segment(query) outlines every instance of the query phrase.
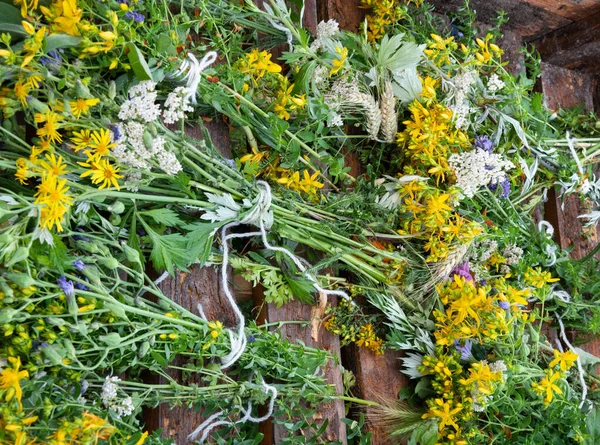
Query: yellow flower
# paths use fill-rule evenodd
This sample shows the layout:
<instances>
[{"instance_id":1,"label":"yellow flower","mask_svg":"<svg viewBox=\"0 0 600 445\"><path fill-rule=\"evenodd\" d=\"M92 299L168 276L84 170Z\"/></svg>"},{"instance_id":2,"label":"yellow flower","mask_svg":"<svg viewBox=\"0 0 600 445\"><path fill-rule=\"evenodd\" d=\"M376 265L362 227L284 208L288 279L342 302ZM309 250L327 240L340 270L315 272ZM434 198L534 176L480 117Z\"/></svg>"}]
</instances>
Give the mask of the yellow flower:
<instances>
[{"instance_id":1,"label":"yellow flower","mask_svg":"<svg viewBox=\"0 0 600 445\"><path fill-rule=\"evenodd\" d=\"M333 66L329 74L331 76L339 72L343 67L346 61L348 53L348 49L346 47L342 47L336 46L335 50L339 57L332 61Z\"/></svg>"},{"instance_id":2,"label":"yellow flower","mask_svg":"<svg viewBox=\"0 0 600 445\"><path fill-rule=\"evenodd\" d=\"M147 437L148 437L148 431L145 431L140 438L135 444L136 445L142 445Z\"/></svg>"},{"instance_id":3,"label":"yellow flower","mask_svg":"<svg viewBox=\"0 0 600 445\"><path fill-rule=\"evenodd\" d=\"M105 129L99 129L101 130L94 131L91 136L91 140L89 143L89 147L93 149L96 154L101 157L107 155L112 147L113 148L116 144L111 142L110 130Z\"/></svg>"},{"instance_id":4,"label":"yellow flower","mask_svg":"<svg viewBox=\"0 0 600 445\"><path fill-rule=\"evenodd\" d=\"M544 405L547 405L552 402L554 393L559 394L563 394L562 390L556 385L556 381L563 377L562 373L553 371L554 370L546 370L546 376L538 383L536 382L532 383L532 389L539 395L544 396Z\"/></svg>"},{"instance_id":5,"label":"yellow flower","mask_svg":"<svg viewBox=\"0 0 600 445\"><path fill-rule=\"evenodd\" d=\"M58 205L45 206L41 208L40 215L40 226L49 230L52 230L55 225L59 233L63 231L62 223L64 222L65 216L68 211L69 207L61 204L56 204Z\"/></svg>"},{"instance_id":6,"label":"yellow flower","mask_svg":"<svg viewBox=\"0 0 600 445\"><path fill-rule=\"evenodd\" d=\"M73 197L69 196L67 193L70 188L66 186L67 180L58 178L50 174L43 175L42 183L38 187L37 199L36 199L35 204L44 204L50 206L62 205L63 206L71 206L73 203Z\"/></svg>"},{"instance_id":7,"label":"yellow flower","mask_svg":"<svg viewBox=\"0 0 600 445\"><path fill-rule=\"evenodd\" d=\"M565 352L561 352L557 350L554 350L554 359L549 363L548 367L552 368L558 365L562 372L566 371L572 367L578 358L578 354L571 350Z\"/></svg>"},{"instance_id":8,"label":"yellow flower","mask_svg":"<svg viewBox=\"0 0 600 445\"><path fill-rule=\"evenodd\" d=\"M12 366L4 369L0 374L0 389L4 389L7 390L4 395L5 402L8 402L14 398L17 400L20 410L22 407L21 402L22 394L22 390L20 385L20 381L29 377L28 371L24 370L19 370L21 363L20 357L8 357L8 361Z\"/></svg>"},{"instance_id":9,"label":"yellow flower","mask_svg":"<svg viewBox=\"0 0 600 445\"><path fill-rule=\"evenodd\" d=\"M110 163L107 159L101 159L95 163L95 169L92 169L91 180L93 184L100 184L99 189L112 186L119 190L120 188L117 180L123 177L118 174L119 169L114 167Z\"/></svg>"},{"instance_id":10,"label":"yellow flower","mask_svg":"<svg viewBox=\"0 0 600 445\"><path fill-rule=\"evenodd\" d=\"M220 334L223 328L223 324L219 321L215 321L213 322L208 323L208 326L211 330L210 334L213 339L216 339Z\"/></svg>"},{"instance_id":11,"label":"yellow flower","mask_svg":"<svg viewBox=\"0 0 600 445\"><path fill-rule=\"evenodd\" d=\"M86 129L79 131L74 131L72 136L70 140L75 145L73 149L75 152L79 152L80 150L89 148L90 143L92 139L91 130Z\"/></svg>"},{"instance_id":12,"label":"yellow flower","mask_svg":"<svg viewBox=\"0 0 600 445\"><path fill-rule=\"evenodd\" d=\"M26 100L31 88L27 83L24 83L20 80L15 83L14 90L15 95L25 109L27 106L27 102Z\"/></svg>"},{"instance_id":13,"label":"yellow flower","mask_svg":"<svg viewBox=\"0 0 600 445\"><path fill-rule=\"evenodd\" d=\"M254 49L236 62L236 69L241 72L253 76L255 80L261 78L267 73L280 73L282 69L281 66L271 61L272 55L266 51L259 51L258 49Z\"/></svg>"},{"instance_id":14,"label":"yellow flower","mask_svg":"<svg viewBox=\"0 0 600 445\"><path fill-rule=\"evenodd\" d=\"M319 170L310 175L307 170L303 170L303 178L298 185L301 190L308 194L316 194L317 190L323 188L324 184L317 181L316 179L320 174Z\"/></svg>"},{"instance_id":15,"label":"yellow flower","mask_svg":"<svg viewBox=\"0 0 600 445\"><path fill-rule=\"evenodd\" d=\"M426 213L429 215L434 217L434 219L440 223L443 223L445 219L444 213L453 209L445 203L450 199L450 195L446 193L441 193L437 196L430 196L426 202Z\"/></svg>"},{"instance_id":16,"label":"yellow flower","mask_svg":"<svg viewBox=\"0 0 600 445\"><path fill-rule=\"evenodd\" d=\"M524 277L524 281L529 285L533 286L537 288L541 288L550 283L559 281L559 278L552 278L550 272L544 271L539 267L535 268L530 268L525 272Z\"/></svg>"},{"instance_id":17,"label":"yellow flower","mask_svg":"<svg viewBox=\"0 0 600 445\"><path fill-rule=\"evenodd\" d=\"M27 2L27 0L13 0L13 3L17 6L21 5L21 15L22 17L26 17L29 13L29 11L32 11L38 8L38 0L32 0L31 2Z\"/></svg>"},{"instance_id":18,"label":"yellow flower","mask_svg":"<svg viewBox=\"0 0 600 445\"><path fill-rule=\"evenodd\" d=\"M57 114L50 110L49 110L44 113L35 113L34 118L36 123L45 123L42 127L37 129L37 135L42 138L46 138L52 143L58 142L62 142L62 137L58 131L60 127L59 121L63 120L63 117Z\"/></svg>"},{"instance_id":19,"label":"yellow flower","mask_svg":"<svg viewBox=\"0 0 600 445\"><path fill-rule=\"evenodd\" d=\"M240 158L240 162L244 163L246 162L257 163L261 161L262 159L268 155L268 152L264 151L258 151L258 149L254 147L252 147L252 153L248 154L245 155Z\"/></svg>"},{"instance_id":20,"label":"yellow flower","mask_svg":"<svg viewBox=\"0 0 600 445\"><path fill-rule=\"evenodd\" d=\"M458 403L453 407L451 407L450 402L444 400L438 397L434 402L437 407L431 407L429 411L421 417L425 419L432 417L437 417L439 420L439 431L443 431L446 426L453 426L457 432L460 428L456 423L456 415L463 409L462 404Z\"/></svg>"},{"instance_id":21,"label":"yellow flower","mask_svg":"<svg viewBox=\"0 0 600 445\"><path fill-rule=\"evenodd\" d=\"M19 183L23 185L26 184L29 171L29 168L27 163L27 159L23 158L19 158L16 162L17 169L15 175L16 179L20 182Z\"/></svg>"},{"instance_id":22,"label":"yellow flower","mask_svg":"<svg viewBox=\"0 0 600 445\"><path fill-rule=\"evenodd\" d=\"M50 174L55 176L59 176L68 173L66 169L68 167L64 162L62 157L60 156L57 157L54 153L50 153L45 155L47 162L43 160L39 162L40 169Z\"/></svg>"},{"instance_id":23,"label":"yellow flower","mask_svg":"<svg viewBox=\"0 0 600 445\"><path fill-rule=\"evenodd\" d=\"M100 100L98 98L86 99L79 98L74 101L69 101L71 108L72 113L78 120L82 114L87 114L90 108L98 104Z\"/></svg>"},{"instance_id":24,"label":"yellow flower","mask_svg":"<svg viewBox=\"0 0 600 445\"><path fill-rule=\"evenodd\" d=\"M56 33L63 33L79 37L80 33L77 26L81 19L83 11L77 7L77 0L56 0L48 7L41 6L40 9L50 23L52 23L52 30Z\"/></svg>"}]
</instances>

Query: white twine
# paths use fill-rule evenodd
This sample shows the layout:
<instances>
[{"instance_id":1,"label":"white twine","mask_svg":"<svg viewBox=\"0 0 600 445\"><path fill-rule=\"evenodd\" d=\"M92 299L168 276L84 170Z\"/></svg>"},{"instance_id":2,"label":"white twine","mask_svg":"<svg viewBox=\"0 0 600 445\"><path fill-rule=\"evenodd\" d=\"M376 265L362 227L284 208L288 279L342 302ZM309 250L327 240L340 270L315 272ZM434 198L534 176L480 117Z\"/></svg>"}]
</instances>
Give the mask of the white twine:
<instances>
[{"instance_id":1,"label":"white twine","mask_svg":"<svg viewBox=\"0 0 600 445\"><path fill-rule=\"evenodd\" d=\"M267 412L264 416L258 417L252 417L252 405L249 401L246 408L239 405L235 405L234 409L238 409L245 415L236 421L222 420L216 420L224 414L224 412L220 411L214 414L207 419L188 436L188 440L192 441L196 439L201 432L202 434L198 441L202 443L207 439L210 432L215 428L223 425L232 426L249 421L255 423L259 423L269 418L273 414L275 401L277 397L278 393L277 389L273 386L268 384L261 377L261 385L266 394L271 393Z\"/></svg>"},{"instance_id":2,"label":"white twine","mask_svg":"<svg viewBox=\"0 0 600 445\"><path fill-rule=\"evenodd\" d=\"M197 104L196 94L201 78L201 73L217 59L217 53L214 51L209 51L199 62L193 54L189 53L186 59L182 63L177 72L177 76L182 76L183 80L187 81L186 87L187 91L185 98L186 101L190 100L194 105Z\"/></svg>"},{"instance_id":3,"label":"white twine","mask_svg":"<svg viewBox=\"0 0 600 445\"><path fill-rule=\"evenodd\" d=\"M556 263L557 259L557 255L556 253L558 249L556 245L548 243L545 247L545 252L548 258L548 262L544 264L547 267L551 267ZM547 238L551 241L554 231L552 224L545 220L541 220L538 224L538 230Z\"/></svg>"},{"instance_id":4,"label":"white twine","mask_svg":"<svg viewBox=\"0 0 600 445\"><path fill-rule=\"evenodd\" d=\"M582 387L582 398L579 406L580 410L583 406L587 396L588 390L584 377L584 371L579 354L576 361L579 375L579 379ZM556 315L560 328L560 333L562 339L569 349L574 350L574 348L569 341L566 335L564 325L560 316Z\"/></svg>"},{"instance_id":5,"label":"white twine","mask_svg":"<svg viewBox=\"0 0 600 445\"><path fill-rule=\"evenodd\" d=\"M166 270L164 273L157 278L154 282L155 285L159 285L161 283L167 278L168 278L169 274Z\"/></svg>"}]
</instances>

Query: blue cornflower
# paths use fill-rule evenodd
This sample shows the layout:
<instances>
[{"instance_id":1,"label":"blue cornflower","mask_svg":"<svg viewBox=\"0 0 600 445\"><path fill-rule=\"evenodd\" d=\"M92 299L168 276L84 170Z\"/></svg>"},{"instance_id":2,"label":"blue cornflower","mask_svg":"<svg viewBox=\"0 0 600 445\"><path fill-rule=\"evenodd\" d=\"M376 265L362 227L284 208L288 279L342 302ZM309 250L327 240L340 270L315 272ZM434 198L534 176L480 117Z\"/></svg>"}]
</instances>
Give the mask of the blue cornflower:
<instances>
[{"instance_id":1,"label":"blue cornflower","mask_svg":"<svg viewBox=\"0 0 600 445\"><path fill-rule=\"evenodd\" d=\"M463 34L453 22L451 25L451 31L450 35L456 39L457 40L463 37L464 37L464 32Z\"/></svg>"},{"instance_id":2,"label":"blue cornflower","mask_svg":"<svg viewBox=\"0 0 600 445\"><path fill-rule=\"evenodd\" d=\"M145 19L144 15L138 12L134 11L129 11L125 13L125 18L135 21L137 23L143 23Z\"/></svg>"},{"instance_id":3,"label":"blue cornflower","mask_svg":"<svg viewBox=\"0 0 600 445\"><path fill-rule=\"evenodd\" d=\"M85 263L80 259L77 259L77 260L73 262L73 266L78 270L76 271L82 272L86 267Z\"/></svg>"},{"instance_id":4,"label":"blue cornflower","mask_svg":"<svg viewBox=\"0 0 600 445\"><path fill-rule=\"evenodd\" d=\"M494 146L493 142L490 140L488 136L485 135L475 136L474 147L475 147L485 151L491 154L493 150Z\"/></svg>"},{"instance_id":5,"label":"blue cornflower","mask_svg":"<svg viewBox=\"0 0 600 445\"><path fill-rule=\"evenodd\" d=\"M256 339L253 335L249 335L247 338L247 341L250 343L252 343L256 341Z\"/></svg>"},{"instance_id":6,"label":"blue cornflower","mask_svg":"<svg viewBox=\"0 0 600 445\"><path fill-rule=\"evenodd\" d=\"M79 289L77 290L88 291L89 289L89 287L82 283L77 282L73 285L75 285L75 288Z\"/></svg>"},{"instance_id":7,"label":"blue cornflower","mask_svg":"<svg viewBox=\"0 0 600 445\"><path fill-rule=\"evenodd\" d=\"M120 140L122 135L121 134L119 127L119 125L115 124L111 124L109 127L113 135L113 142L119 141Z\"/></svg>"},{"instance_id":8,"label":"blue cornflower","mask_svg":"<svg viewBox=\"0 0 600 445\"><path fill-rule=\"evenodd\" d=\"M499 301L498 306L499 304L499 307L505 310L508 310L510 307L510 303L505 301Z\"/></svg>"},{"instance_id":9,"label":"blue cornflower","mask_svg":"<svg viewBox=\"0 0 600 445\"><path fill-rule=\"evenodd\" d=\"M464 341L464 345L461 346L461 341L459 340L455 340L454 342L454 346L457 351L461 354L461 359L465 361L470 359L472 355L472 341L468 339Z\"/></svg>"},{"instance_id":10,"label":"blue cornflower","mask_svg":"<svg viewBox=\"0 0 600 445\"><path fill-rule=\"evenodd\" d=\"M57 283L61 288L67 297L72 297L75 295L75 291L74 285L72 281L67 279L65 276L61 276L58 280L57 278Z\"/></svg>"}]
</instances>

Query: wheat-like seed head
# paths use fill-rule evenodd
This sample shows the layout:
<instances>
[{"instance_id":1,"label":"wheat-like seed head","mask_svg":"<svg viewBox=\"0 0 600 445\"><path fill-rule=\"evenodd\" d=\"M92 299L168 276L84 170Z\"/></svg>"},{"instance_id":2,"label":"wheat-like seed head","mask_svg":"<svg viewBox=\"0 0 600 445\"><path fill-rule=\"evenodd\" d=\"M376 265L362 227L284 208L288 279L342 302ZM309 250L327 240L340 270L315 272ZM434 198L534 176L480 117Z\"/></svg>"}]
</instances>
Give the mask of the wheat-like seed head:
<instances>
[{"instance_id":1,"label":"wheat-like seed head","mask_svg":"<svg viewBox=\"0 0 600 445\"><path fill-rule=\"evenodd\" d=\"M381 132L385 143L392 143L395 141L398 128L398 123L396 109L397 100L392 89L392 85L390 81L386 81L385 89L383 94L381 97L381 117L382 121L381 126Z\"/></svg>"}]
</instances>

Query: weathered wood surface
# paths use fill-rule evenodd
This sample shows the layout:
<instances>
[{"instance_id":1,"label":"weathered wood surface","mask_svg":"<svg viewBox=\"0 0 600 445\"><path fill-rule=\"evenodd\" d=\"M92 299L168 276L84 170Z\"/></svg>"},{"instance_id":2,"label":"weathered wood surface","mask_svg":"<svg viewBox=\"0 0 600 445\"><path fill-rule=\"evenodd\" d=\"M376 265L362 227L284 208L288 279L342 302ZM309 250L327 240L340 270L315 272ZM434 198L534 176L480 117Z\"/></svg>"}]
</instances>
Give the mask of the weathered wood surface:
<instances>
[{"instance_id":1,"label":"weathered wood surface","mask_svg":"<svg viewBox=\"0 0 600 445\"><path fill-rule=\"evenodd\" d=\"M539 39L531 41L539 52L544 62L570 69L577 69L585 71L600 72L600 11L581 20L546 34Z\"/></svg>"},{"instance_id":2,"label":"weathered wood surface","mask_svg":"<svg viewBox=\"0 0 600 445\"><path fill-rule=\"evenodd\" d=\"M589 253L598 243L598 230L585 228L582 221L578 216L587 212L578 196L569 196L563 202L557 196L556 190L548 192L548 200L545 206L545 217L553 225L555 241L564 249L572 249L570 254L571 258L580 259ZM595 80L590 74L558 67L548 63L542 63L542 87L547 106L551 109L555 109L560 106L567 107L583 104L586 111L592 110L594 106L595 89L591 84ZM584 350L600 357L600 339L595 339L581 346Z\"/></svg>"},{"instance_id":3,"label":"weathered wood surface","mask_svg":"<svg viewBox=\"0 0 600 445\"><path fill-rule=\"evenodd\" d=\"M326 381L333 386L338 394L343 395L342 371L339 365L340 349L339 337L321 328L317 339L314 338L311 322L316 314L312 306L294 301L278 308L273 304L264 304L260 319L272 323L283 321L306 321L306 325L300 324L286 324L277 328L284 338L288 338L293 341L300 341L310 347L317 347L327 351L335 358L336 362L330 361L324 370ZM345 417L344 404L341 400L319 404L315 418L316 423L320 424L327 419L328 424L322 438L333 442L339 440L342 444L346 444L346 433L345 424L340 420ZM282 425L274 425L270 422L264 424L261 429L265 437L263 444L279 443L287 436L287 432ZM258 286L255 290L255 302L264 301L263 289ZM273 441L266 441L270 437Z\"/></svg>"}]
</instances>

